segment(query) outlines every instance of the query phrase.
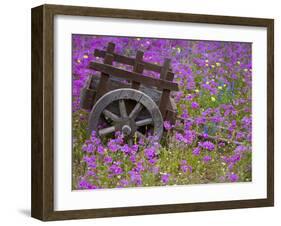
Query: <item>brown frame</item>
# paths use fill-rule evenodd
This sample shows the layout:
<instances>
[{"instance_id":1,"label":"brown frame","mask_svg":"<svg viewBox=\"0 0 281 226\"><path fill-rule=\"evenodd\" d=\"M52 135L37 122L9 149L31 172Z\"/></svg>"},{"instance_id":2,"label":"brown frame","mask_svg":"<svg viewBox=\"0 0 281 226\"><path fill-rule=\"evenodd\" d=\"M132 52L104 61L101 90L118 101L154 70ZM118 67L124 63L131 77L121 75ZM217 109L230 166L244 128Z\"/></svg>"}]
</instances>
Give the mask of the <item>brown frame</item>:
<instances>
[{"instance_id":1,"label":"brown frame","mask_svg":"<svg viewBox=\"0 0 281 226\"><path fill-rule=\"evenodd\" d=\"M227 209L274 206L274 19L269 19L205 15L161 12L128 10L120 9L99 8L53 5L42 5L32 9L32 188L31 213L32 217L45 221L56 220L91 218L135 215L168 213L194 211ZM267 28L267 199L260 199L195 203L186 203L165 205L111 208L83 210L59 211L54 211L54 202L53 179L54 175L53 166L53 140L54 118L53 114L54 110L53 100L54 96L53 64L53 55L54 15L62 15L85 16L137 19L146 20L169 21L202 23L231 25L252 26L263 27Z\"/></svg>"}]
</instances>

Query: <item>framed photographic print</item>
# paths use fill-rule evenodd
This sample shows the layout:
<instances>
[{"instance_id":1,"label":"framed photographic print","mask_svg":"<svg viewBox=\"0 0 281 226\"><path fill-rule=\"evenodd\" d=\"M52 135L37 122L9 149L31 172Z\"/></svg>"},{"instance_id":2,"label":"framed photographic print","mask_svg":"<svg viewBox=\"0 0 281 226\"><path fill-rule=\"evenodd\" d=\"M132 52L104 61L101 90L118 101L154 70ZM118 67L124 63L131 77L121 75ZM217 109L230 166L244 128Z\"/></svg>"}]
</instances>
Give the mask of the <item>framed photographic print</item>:
<instances>
[{"instance_id":1,"label":"framed photographic print","mask_svg":"<svg viewBox=\"0 0 281 226\"><path fill-rule=\"evenodd\" d=\"M274 200L274 21L269 19L203 15L54 5L43 5L32 9L32 216L45 221L52 220L75 219L210 210L273 206Z\"/></svg>"}]
</instances>

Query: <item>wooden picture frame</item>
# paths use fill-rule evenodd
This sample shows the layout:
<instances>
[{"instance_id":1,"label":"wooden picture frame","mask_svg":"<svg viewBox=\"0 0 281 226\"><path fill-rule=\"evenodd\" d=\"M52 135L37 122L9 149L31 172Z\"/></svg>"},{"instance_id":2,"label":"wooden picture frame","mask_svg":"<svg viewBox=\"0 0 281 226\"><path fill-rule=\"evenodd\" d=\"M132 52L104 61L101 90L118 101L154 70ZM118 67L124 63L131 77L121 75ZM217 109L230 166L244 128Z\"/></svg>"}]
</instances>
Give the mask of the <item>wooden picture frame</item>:
<instances>
[{"instance_id":1,"label":"wooden picture frame","mask_svg":"<svg viewBox=\"0 0 281 226\"><path fill-rule=\"evenodd\" d=\"M42 5L32 9L32 123L32 188L31 213L32 217L45 221L58 220L90 218L122 216L150 214L157 214L181 212L244 208L274 206L274 19L269 19L204 15L194 14L142 11L119 9L99 8L55 5ZM195 203L183 203L164 205L143 206L114 208L88 209L79 210L59 211L54 211L54 109L54 19L54 15L66 15L77 16L119 18L146 20L183 22L228 25L233 25L263 27L267 29L267 161L267 198L263 199L254 199L230 201L205 202Z\"/></svg>"}]
</instances>

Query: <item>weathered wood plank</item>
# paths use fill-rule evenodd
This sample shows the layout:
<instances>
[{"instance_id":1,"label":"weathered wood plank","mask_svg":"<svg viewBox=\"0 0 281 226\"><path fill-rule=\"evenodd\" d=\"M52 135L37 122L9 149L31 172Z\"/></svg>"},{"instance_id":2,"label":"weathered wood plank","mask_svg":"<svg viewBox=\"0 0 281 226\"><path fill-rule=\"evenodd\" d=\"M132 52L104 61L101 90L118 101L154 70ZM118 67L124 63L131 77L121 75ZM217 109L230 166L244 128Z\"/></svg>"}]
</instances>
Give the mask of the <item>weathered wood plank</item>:
<instances>
[{"instance_id":1,"label":"weathered wood plank","mask_svg":"<svg viewBox=\"0 0 281 226\"><path fill-rule=\"evenodd\" d=\"M172 97L170 93L170 96L168 100L167 99L166 111L164 115L162 115L164 120L170 121L173 125L174 124L176 120L177 110L176 104L173 97Z\"/></svg>"},{"instance_id":2,"label":"weathered wood plank","mask_svg":"<svg viewBox=\"0 0 281 226\"><path fill-rule=\"evenodd\" d=\"M96 94L96 90L93 90L91 87L91 85L93 77L91 74L86 81L86 82L80 93L80 107L84 109L91 109L93 105L94 99Z\"/></svg>"},{"instance_id":3,"label":"weathered wood plank","mask_svg":"<svg viewBox=\"0 0 281 226\"><path fill-rule=\"evenodd\" d=\"M85 88L82 89L80 95L80 107L84 109L91 109L94 103L94 101L93 101L96 95L96 94L95 90L91 89L89 89L85 87Z\"/></svg>"},{"instance_id":4,"label":"weathered wood plank","mask_svg":"<svg viewBox=\"0 0 281 226\"><path fill-rule=\"evenodd\" d=\"M170 94L170 90L166 89L163 89L160 102L159 107L160 110L163 116L165 115L166 111L167 104L167 100L169 99Z\"/></svg>"},{"instance_id":5,"label":"weathered wood plank","mask_svg":"<svg viewBox=\"0 0 281 226\"><path fill-rule=\"evenodd\" d=\"M164 116L163 117L166 122L166 120L173 124L176 122L176 115L177 115L176 111L171 109L167 109L166 111L166 115Z\"/></svg>"},{"instance_id":6,"label":"weathered wood plank","mask_svg":"<svg viewBox=\"0 0 281 226\"><path fill-rule=\"evenodd\" d=\"M168 72L170 67L171 59L165 58L164 63L161 69L160 76L161 79L166 79L166 76Z\"/></svg>"},{"instance_id":7,"label":"weathered wood plank","mask_svg":"<svg viewBox=\"0 0 281 226\"><path fill-rule=\"evenodd\" d=\"M133 70L134 72L142 74L144 69L144 64L140 63L142 61L144 53L141 51L137 51L135 63ZM132 81L132 88L135 89L139 89L140 85L140 83L135 81Z\"/></svg>"},{"instance_id":8,"label":"weathered wood plank","mask_svg":"<svg viewBox=\"0 0 281 226\"><path fill-rule=\"evenodd\" d=\"M138 50L136 54L135 65L136 67L136 64L142 62L143 60L143 58L144 52Z\"/></svg>"},{"instance_id":9,"label":"weathered wood plank","mask_svg":"<svg viewBox=\"0 0 281 226\"><path fill-rule=\"evenodd\" d=\"M108 86L109 74L102 72L99 84L96 95L95 100L96 101L98 99L107 92L108 88ZM114 58L112 54L113 53L115 48L115 44L113 43L108 43L107 50L105 53L104 62L106 64L112 65Z\"/></svg>"},{"instance_id":10,"label":"weathered wood plank","mask_svg":"<svg viewBox=\"0 0 281 226\"><path fill-rule=\"evenodd\" d=\"M109 42L107 48L107 53L113 53L115 48L115 44L111 42Z\"/></svg>"},{"instance_id":11,"label":"weathered wood plank","mask_svg":"<svg viewBox=\"0 0 281 226\"><path fill-rule=\"evenodd\" d=\"M160 110L163 116L165 116L166 115L167 103L170 97L170 92L172 92L168 89L164 88L163 89L160 102L159 107ZM170 71L168 71L166 75L166 80L168 81L172 81L174 77L174 74Z\"/></svg>"},{"instance_id":12,"label":"weathered wood plank","mask_svg":"<svg viewBox=\"0 0 281 226\"><path fill-rule=\"evenodd\" d=\"M135 59L133 58L128 57L124 56L114 53L113 52L113 57L116 62L133 66L135 65ZM146 62L142 60L140 63L142 63L144 65L144 69L156 72L161 73L161 70L162 66L148 62ZM94 56L104 58L106 53L106 51L102 50L95 49L94 54Z\"/></svg>"},{"instance_id":13,"label":"weathered wood plank","mask_svg":"<svg viewBox=\"0 0 281 226\"><path fill-rule=\"evenodd\" d=\"M116 68L110 65L107 65L95 62L91 62L89 68L98 71L108 74L123 78L127 80L139 82L145 85L150 86L160 87L163 89L165 89L173 91L179 91L178 84L177 84L170 81L167 81L150 77L144 76L141 74L134 72L132 72L121 69Z\"/></svg>"},{"instance_id":14,"label":"weathered wood plank","mask_svg":"<svg viewBox=\"0 0 281 226\"><path fill-rule=\"evenodd\" d=\"M168 71L167 75L166 76L166 80L172 82L174 78L174 73L172 71Z\"/></svg>"},{"instance_id":15,"label":"weathered wood plank","mask_svg":"<svg viewBox=\"0 0 281 226\"><path fill-rule=\"evenodd\" d=\"M170 67L171 60L167 58L165 58L164 63L161 69L160 76L161 79L165 80L169 80L170 79L166 79L166 77ZM159 90L162 90L160 87ZM170 81L172 81L171 79Z\"/></svg>"},{"instance_id":16,"label":"weathered wood plank","mask_svg":"<svg viewBox=\"0 0 281 226\"><path fill-rule=\"evenodd\" d=\"M141 83L136 81L132 81L132 83L131 87L134 89L139 89ZM144 69L143 68L141 64L137 64L136 68L138 68L134 71L137 73L143 73L139 71ZM141 70L138 70L139 69Z\"/></svg>"}]
</instances>

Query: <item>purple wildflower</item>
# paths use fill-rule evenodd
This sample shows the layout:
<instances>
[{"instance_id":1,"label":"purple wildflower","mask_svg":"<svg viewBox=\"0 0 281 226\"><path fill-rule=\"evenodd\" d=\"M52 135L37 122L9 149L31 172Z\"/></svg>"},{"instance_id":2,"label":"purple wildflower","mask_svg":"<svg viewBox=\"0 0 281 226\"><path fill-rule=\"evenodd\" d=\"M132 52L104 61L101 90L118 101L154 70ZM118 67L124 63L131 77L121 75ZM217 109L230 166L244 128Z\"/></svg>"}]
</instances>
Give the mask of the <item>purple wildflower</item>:
<instances>
[{"instance_id":1,"label":"purple wildflower","mask_svg":"<svg viewBox=\"0 0 281 226\"><path fill-rule=\"evenodd\" d=\"M135 169L136 172L140 172L145 170L144 165L143 167L143 162L137 162Z\"/></svg>"},{"instance_id":2,"label":"purple wildflower","mask_svg":"<svg viewBox=\"0 0 281 226\"><path fill-rule=\"evenodd\" d=\"M81 179L78 183L78 187L81 189L95 189L98 188L94 185L93 185L86 180L87 179L82 178Z\"/></svg>"},{"instance_id":3,"label":"purple wildflower","mask_svg":"<svg viewBox=\"0 0 281 226\"><path fill-rule=\"evenodd\" d=\"M177 132L176 131L175 137L177 141L184 142L184 137L181 133Z\"/></svg>"},{"instance_id":4,"label":"purple wildflower","mask_svg":"<svg viewBox=\"0 0 281 226\"><path fill-rule=\"evenodd\" d=\"M247 147L243 145L240 145L236 147L234 151L236 154L239 154L244 152L247 151Z\"/></svg>"},{"instance_id":5,"label":"purple wildflower","mask_svg":"<svg viewBox=\"0 0 281 226\"><path fill-rule=\"evenodd\" d=\"M130 157L129 158L132 163L135 163L136 161L136 156L134 155L130 155Z\"/></svg>"},{"instance_id":6,"label":"purple wildflower","mask_svg":"<svg viewBox=\"0 0 281 226\"><path fill-rule=\"evenodd\" d=\"M121 167L120 168L119 164L115 163L114 164L110 166L109 171L114 175L119 175L123 173L123 171Z\"/></svg>"},{"instance_id":7,"label":"purple wildflower","mask_svg":"<svg viewBox=\"0 0 281 226\"><path fill-rule=\"evenodd\" d=\"M204 163L207 163L212 160L212 157L207 155L208 156L204 156L203 159L202 159Z\"/></svg>"},{"instance_id":8,"label":"purple wildflower","mask_svg":"<svg viewBox=\"0 0 281 226\"><path fill-rule=\"evenodd\" d=\"M110 140L107 145L109 150L112 152L116 152L119 148L119 147L118 143L117 145L114 139L112 140Z\"/></svg>"},{"instance_id":9,"label":"purple wildflower","mask_svg":"<svg viewBox=\"0 0 281 226\"><path fill-rule=\"evenodd\" d=\"M200 147L195 147L197 148L193 149L192 154L196 156L199 156L200 154Z\"/></svg>"},{"instance_id":10,"label":"purple wildflower","mask_svg":"<svg viewBox=\"0 0 281 226\"><path fill-rule=\"evenodd\" d=\"M161 181L163 184L167 184L168 183L170 178L170 174L163 174L161 177Z\"/></svg>"},{"instance_id":11,"label":"purple wildflower","mask_svg":"<svg viewBox=\"0 0 281 226\"><path fill-rule=\"evenodd\" d=\"M151 159L155 157L156 155L156 151L154 147L148 147L150 148L146 148L144 151L145 155L147 158L147 159Z\"/></svg>"},{"instance_id":12,"label":"purple wildflower","mask_svg":"<svg viewBox=\"0 0 281 226\"><path fill-rule=\"evenodd\" d=\"M164 128L169 131L170 130L172 129L172 126L170 122L168 121L164 121Z\"/></svg>"},{"instance_id":13,"label":"purple wildflower","mask_svg":"<svg viewBox=\"0 0 281 226\"><path fill-rule=\"evenodd\" d=\"M120 186L123 187L127 187L129 184L128 180L124 179L121 179L120 182Z\"/></svg>"},{"instance_id":14,"label":"purple wildflower","mask_svg":"<svg viewBox=\"0 0 281 226\"><path fill-rule=\"evenodd\" d=\"M206 139L210 136L205 132L202 134L202 136L205 140Z\"/></svg>"},{"instance_id":15,"label":"purple wildflower","mask_svg":"<svg viewBox=\"0 0 281 226\"><path fill-rule=\"evenodd\" d=\"M113 157L108 156L104 157L104 162L107 164L112 163L113 159L111 158Z\"/></svg>"},{"instance_id":16,"label":"purple wildflower","mask_svg":"<svg viewBox=\"0 0 281 226\"><path fill-rule=\"evenodd\" d=\"M99 145L97 149L97 152L102 155L104 155L105 151L104 147L101 145Z\"/></svg>"},{"instance_id":17,"label":"purple wildflower","mask_svg":"<svg viewBox=\"0 0 281 226\"><path fill-rule=\"evenodd\" d=\"M189 116L187 111L188 110L184 109L182 115L180 116L184 119L188 119Z\"/></svg>"},{"instance_id":18,"label":"purple wildflower","mask_svg":"<svg viewBox=\"0 0 281 226\"><path fill-rule=\"evenodd\" d=\"M195 131L187 130L185 130L184 140L183 141L187 144L192 144L192 143L196 137L196 135Z\"/></svg>"},{"instance_id":19,"label":"purple wildflower","mask_svg":"<svg viewBox=\"0 0 281 226\"><path fill-rule=\"evenodd\" d=\"M121 151L125 153L126 155L130 154L132 150L131 149L129 145L127 144L125 144L125 145L121 147Z\"/></svg>"},{"instance_id":20,"label":"purple wildflower","mask_svg":"<svg viewBox=\"0 0 281 226\"><path fill-rule=\"evenodd\" d=\"M239 176L238 175L234 173L230 173L229 175L228 173L228 177L229 181L233 182L237 182L239 180Z\"/></svg>"},{"instance_id":21,"label":"purple wildflower","mask_svg":"<svg viewBox=\"0 0 281 226\"><path fill-rule=\"evenodd\" d=\"M210 141L206 141L204 142L200 142L199 144L202 148L207 150L212 151L215 149L215 145L211 142Z\"/></svg>"},{"instance_id":22,"label":"purple wildflower","mask_svg":"<svg viewBox=\"0 0 281 226\"><path fill-rule=\"evenodd\" d=\"M190 171L188 172L192 173L192 167L189 165L188 165L186 160L182 160L180 165L182 172L186 173L186 172Z\"/></svg>"},{"instance_id":23,"label":"purple wildflower","mask_svg":"<svg viewBox=\"0 0 281 226\"><path fill-rule=\"evenodd\" d=\"M191 104L191 108L194 109L198 109L199 108L199 104L196 102L192 102Z\"/></svg>"},{"instance_id":24,"label":"purple wildflower","mask_svg":"<svg viewBox=\"0 0 281 226\"><path fill-rule=\"evenodd\" d=\"M127 173L129 173L131 182L134 183L139 186L142 185L142 176L137 172L133 170L132 170Z\"/></svg>"},{"instance_id":25,"label":"purple wildflower","mask_svg":"<svg viewBox=\"0 0 281 226\"><path fill-rule=\"evenodd\" d=\"M89 143L90 144L85 144L82 146L82 150L85 152L92 153L94 152L94 148L93 144Z\"/></svg>"}]
</instances>

